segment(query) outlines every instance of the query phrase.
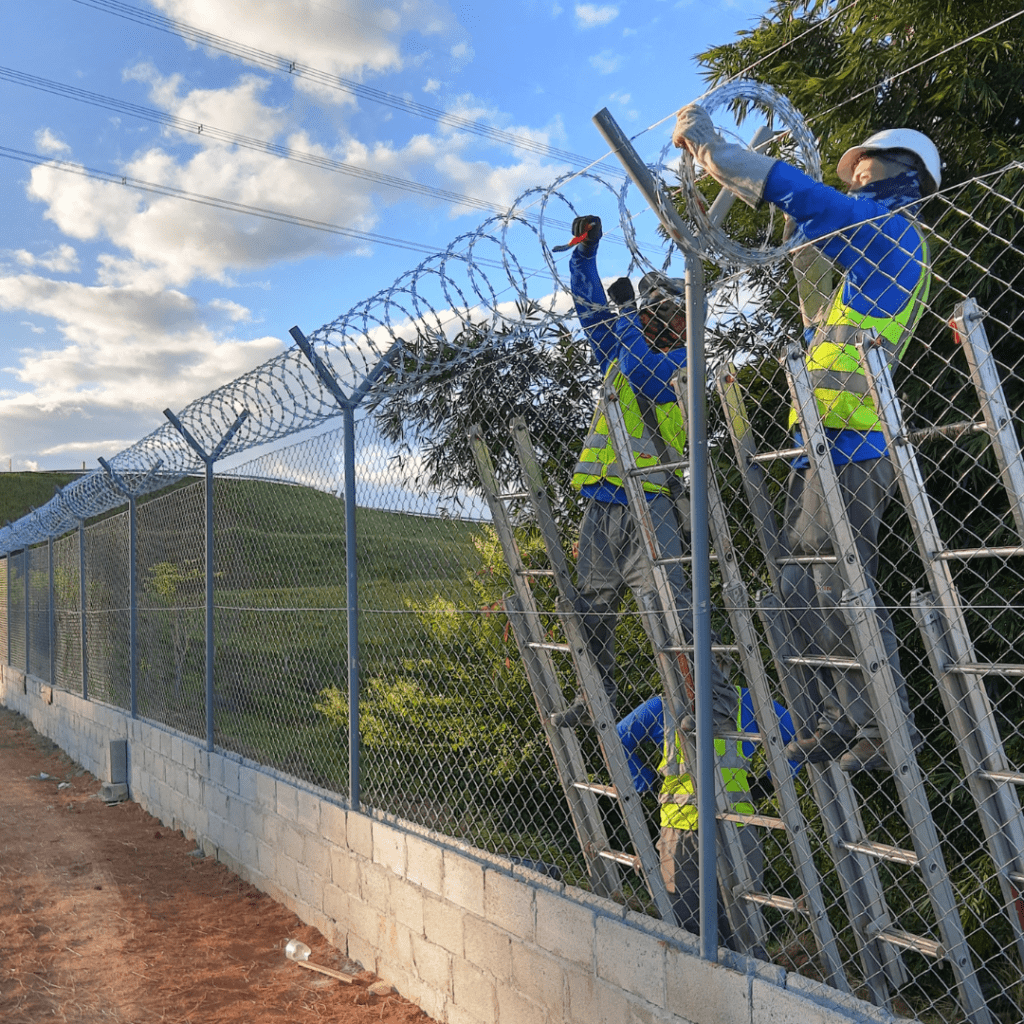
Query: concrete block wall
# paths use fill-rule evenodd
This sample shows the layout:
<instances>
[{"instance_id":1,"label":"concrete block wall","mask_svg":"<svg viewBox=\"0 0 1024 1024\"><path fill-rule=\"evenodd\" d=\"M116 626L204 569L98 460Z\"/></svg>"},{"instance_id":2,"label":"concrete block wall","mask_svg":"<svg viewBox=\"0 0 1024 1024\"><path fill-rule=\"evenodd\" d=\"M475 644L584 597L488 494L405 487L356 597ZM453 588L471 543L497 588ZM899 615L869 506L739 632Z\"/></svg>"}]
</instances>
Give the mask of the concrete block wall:
<instances>
[{"instance_id":1,"label":"concrete block wall","mask_svg":"<svg viewBox=\"0 0 1024 1024\"><path fill-rule=\"evenodd\" d=\"M54 688L48 705L39 680L0 665L0 703L19 712L93 774L105 780L110 739L127 739L130 797L169 827L181 830L235 872L317 927L335 946L389 982L442 1024L881 1024L897 1020L889 1014L813 981L722 950L719 965L698 958L696 940L683 931L409 823L348 809L338 797L227 752L206 752L205 743Z\"/></svg>"}]
</instances>

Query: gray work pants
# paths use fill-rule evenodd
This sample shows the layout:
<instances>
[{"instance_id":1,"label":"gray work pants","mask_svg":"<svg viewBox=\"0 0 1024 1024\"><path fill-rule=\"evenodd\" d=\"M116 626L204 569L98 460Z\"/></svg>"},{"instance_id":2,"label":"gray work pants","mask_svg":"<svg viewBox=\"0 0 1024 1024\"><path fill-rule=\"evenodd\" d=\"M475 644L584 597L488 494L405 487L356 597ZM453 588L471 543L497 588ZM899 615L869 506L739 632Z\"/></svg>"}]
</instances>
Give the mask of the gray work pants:
<instances>
[{"instance_id":1,"label":"gray work pants","mask_svg":"<svg viewBox=\"0 0 1024 1024\"><path fill-rule=\"evenodd\" d=\"M913 741L919 740L908 703L905 683L899 663L897 642L888 610L877 597L878 537L882 519L895 491L895 472L887 457L835 466L844 503L866 575L886 655L892 671L902 713L907 717ZM840 602L845 585L836 564L785 565L781 575L782 596L796 628L795 642L799 652L808 656L854 658L856 654ZM848 735L879 736L874 705L860 669L823 668L816 673L820 693L810 695L817 706L820 728ZM812 468L791 470L786 491L784 526L790 552L795 555L829 555L834 553L820 479Z\"/></svg>"},{"instance_id":2,"label":"gray work pants","mask_svg":"<svg viewBox=\"0 0 1024 1024\"><path fill-rule=\"evenodd\" d=\"M593 653L600 669L605 690L614 704L617 691L615 676L615 627L618 611L627 587L633 590L640 608L645 608L643 596L652 586L640 540L628 508L623 505L590 500L586 509L580 530L577 569L579 588L578 609ZM662 557L681 557L687 544L680 533L672 500L666 495L658 494L648 503ZM737 710L737 688L727 681L716 660L712 658L712 709L716 729L735 729ZM692 594L681 564L668 567L669 579L685 638L692 643Z\"/></svg>"},{"instance_id":3,"label":"gray work pants","mask_svg":"<svg viewBox=\"0 0 1024 1024\"><path fill-rule=\"evenodd\" d=\"M699 893L699 857L698 831L673 828L662 826L658 842L661 873L668 892L679 927L696 934L700 934ZM752 879L759 888L763 870L763 853L753 826L746 826L738 829ZM719 892L718 899L718 919L719 945L734 948L732 931Z\"/></svg>"}]
</instances>

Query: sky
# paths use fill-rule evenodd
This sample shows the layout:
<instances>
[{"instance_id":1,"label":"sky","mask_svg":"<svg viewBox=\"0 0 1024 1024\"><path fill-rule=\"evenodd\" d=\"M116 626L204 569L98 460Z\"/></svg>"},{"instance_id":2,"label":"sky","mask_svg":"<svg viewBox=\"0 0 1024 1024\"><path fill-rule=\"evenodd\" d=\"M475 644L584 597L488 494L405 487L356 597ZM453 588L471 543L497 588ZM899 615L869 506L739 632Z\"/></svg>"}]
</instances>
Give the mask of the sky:
<instances>
[{"instance_id":1,"label":"sky","mask_svg":"<svg viewBox=\"0 0 1024 1024\"><path fill-rule=\"evenodd\" d=\"M381 290L524 193L599 159L618 170L590 118L605 106L649 160L669 141L672 111L705 91L695 54L755 26L769 0L635 0L604 3L399 0L392 5L359 0L5 0L0 5L0 99L4 112L0 152L0 470L92 469L164 423L163 408L178 409L292 346L289 327L312 332ZM615 219L613 195L595 190L588 211ZM254 217L253 207L285 218Z\"/></svg>"}]
</instances>

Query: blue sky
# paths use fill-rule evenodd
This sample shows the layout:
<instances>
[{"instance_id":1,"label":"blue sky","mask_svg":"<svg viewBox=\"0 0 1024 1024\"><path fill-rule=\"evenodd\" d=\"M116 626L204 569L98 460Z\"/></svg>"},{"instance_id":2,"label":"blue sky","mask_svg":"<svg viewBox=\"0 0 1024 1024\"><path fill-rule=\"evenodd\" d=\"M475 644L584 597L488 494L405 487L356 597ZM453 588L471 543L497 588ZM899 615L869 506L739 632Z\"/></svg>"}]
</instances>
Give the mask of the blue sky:
<instances>
[{"instance_id":1,"label":"blue sky","mask_svg":"<svg viewBox=\"0 0 1024 1024\"><path fill-rule=\"evenodd\" d=\"M424 259L423 252L278 222L122 186L123 177L401 240L436 252L479 225L487 213L577 167L554 150L597 160L606 150L590 118L606 105L630 136L661 120L703 91L694 54L755 25L768 0L643 0L591 3L402 0L391 7L363 0L6 0L0 6L2 105L0 284L0 459L4 470L94 467L163 423L162 408L178 409L289 346L293 323L310 332L386 286ZM357 167L362 176L331 171L280 154L284 148ZM644 158L653 159L670 134L668 122L642 136ZM220 49L196 45L166 18L220 38ZM438 111L481 122L489 134L473 133L436 118ZM328 86L332 77L359 84L358 94ZM611 195L605 192L595 212L615 217ZM238 143L243 139L281 147L274 153ZM509 132L532 148L507 145ZM170 122L205 128L180 132Z\"/></svg>"}]
</instances>

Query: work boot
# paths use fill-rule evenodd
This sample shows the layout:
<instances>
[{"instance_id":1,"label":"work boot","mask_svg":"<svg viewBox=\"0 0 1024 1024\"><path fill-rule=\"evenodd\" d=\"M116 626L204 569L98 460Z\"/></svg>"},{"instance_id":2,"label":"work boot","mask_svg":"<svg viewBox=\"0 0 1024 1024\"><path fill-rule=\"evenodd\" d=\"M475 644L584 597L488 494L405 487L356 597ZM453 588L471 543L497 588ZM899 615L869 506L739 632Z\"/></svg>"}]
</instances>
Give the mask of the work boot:
<instances>
[{"instance_id":1,"label":"work boot","mask_svg":"<svg viewBox=\"0 0 1024 1024\"><path fill-rule=\"evenodd\" d=\"M590 713L583 694L579 693L567 707L562 711L552 714L550 720L556 727L572 728L578 725L588 726L592 724Z\"/></svg>"},{"instance_id":2,"label":"work boot","mask_svg":"<svg viewBox=\"0 0 1024 1024\"><path fill-rule=\"evenodd\" d=\"M811 737L794 739L784 748L784 754L787 760L801 764L805 762L816 764L831 762L845 753L853 742L853 738L837 731L818 729Z\"/></svg>"},{"instance_id":3,"label":"work boot","mask_svg":"<svg viewBox=\"0 0 1024 1024\"><path fill-rule=\"evenodd\" d=\"M883 742L880 737L866 737L859 740L840 758L839 764L840 770L851 773L862 771L874 771L887 770L889 766L885 754Z\"/></svg>"}]
</instances>

